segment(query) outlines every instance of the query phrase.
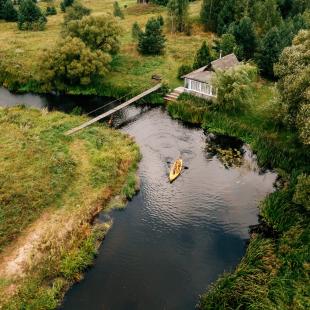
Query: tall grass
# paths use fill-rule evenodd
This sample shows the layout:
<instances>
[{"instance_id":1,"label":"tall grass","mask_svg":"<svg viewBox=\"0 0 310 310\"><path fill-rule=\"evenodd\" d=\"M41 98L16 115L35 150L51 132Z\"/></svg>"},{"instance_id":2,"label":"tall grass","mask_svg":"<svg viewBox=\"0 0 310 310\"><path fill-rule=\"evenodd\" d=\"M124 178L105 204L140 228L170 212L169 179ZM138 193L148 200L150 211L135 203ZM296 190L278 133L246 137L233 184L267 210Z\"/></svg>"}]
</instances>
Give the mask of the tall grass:
<instances>
[{"instance_id":1,"label":"tall grass","mask_svg":"<svg viewBox=\"0 0 310 310\"><path fill-rule=\"evenodd\" d=\"M0 270L7 270L3 267L14 259L15 251L24 245L30 252L24 252L23 269L16 268L16 274L3 272L0 276L0 307L7 309L55 309L69 285L81 278L83 270L91 264L100 241L112 223L92 226L93 220L97 213L107 206L112 197L119 196L122 202L133 195L137 187L135 173L140 156L139 150L132 138L99 124L90 127L72 136L65 136L63 132L85 121L87 117L68 115L57 112L50 113L18 107L14 108L0 109L0 203L1 207L0 216ZM28 241L27 236L37 233L33 244ZM11 290L12 285L18 289Z\"/></svg>"}]
</instances>

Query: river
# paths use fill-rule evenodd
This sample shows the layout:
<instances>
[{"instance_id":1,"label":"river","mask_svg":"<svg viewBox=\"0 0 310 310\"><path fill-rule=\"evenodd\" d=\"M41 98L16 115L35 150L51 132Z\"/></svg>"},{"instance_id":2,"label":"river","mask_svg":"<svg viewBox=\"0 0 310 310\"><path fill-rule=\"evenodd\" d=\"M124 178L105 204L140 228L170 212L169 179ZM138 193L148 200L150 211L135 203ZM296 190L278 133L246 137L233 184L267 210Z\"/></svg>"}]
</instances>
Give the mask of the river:
<instances>
[{"instance_id":1,"label":"river","mask_svg":"<svg viewBox=\"0 0 310 310\"><path fill-rule=\"evenodd\" d=\"M109 214L102 212L98 220L104 220L111 216L114 222L112 228L103 242L93 267L87 271L83 280L71 288L65 297L62 309L113 309L149 309L194 309L200 294L225 271L233 270L244 254L249 236L248 227L258 223L258 204L272 189L277 175L270 171L263 171L257 167L255 158L248 147L236 140L206 135L201 129L188 127L180 122L171 119L164 109L147 107L131 106L114 117L114 125L121 130L133 136L140 147L143 157L140 163L138 172L141 182L141 190L127 205L125 211L113 211ZM13 105L24 102L28 105L39 107L48 106L49 108L57 106L57 102L61 102L60 109L67 111L77 104L82 105L83 110L90 111L108 101L100 98L40 96L35 95L15 96L0 88L0 105ZM186 167L183 173L174 183L170 184L167 178L170 162L181 156ZM241 155L227 164L223 157L223 150L239 149Z\"/></svg>"}]
</instances>

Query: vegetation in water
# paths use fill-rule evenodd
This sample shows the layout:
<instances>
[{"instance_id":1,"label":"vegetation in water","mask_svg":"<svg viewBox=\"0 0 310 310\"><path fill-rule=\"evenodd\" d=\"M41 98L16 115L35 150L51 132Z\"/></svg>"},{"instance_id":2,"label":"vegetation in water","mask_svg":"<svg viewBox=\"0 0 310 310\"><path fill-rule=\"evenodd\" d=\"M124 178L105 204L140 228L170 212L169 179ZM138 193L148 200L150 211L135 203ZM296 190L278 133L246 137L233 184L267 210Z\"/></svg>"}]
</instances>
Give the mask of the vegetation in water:
<instances>
[{"instance_id":1,"label":"vegetation in water","mask_svg":"<svg viewBox=\"0 0 310 310\"><path fill-rule=\"evenodd\" d=\"M92 225L93 219L109 202L112 197L117 195L120 202L124 203L126 197L131 198L137 187L135 173L140 155L137 147L132 138L99 124L86 129L73 136L65 136L64 132L86 120L86 117L67 115L62 113L32 110L21 107L0 110L0 127L1 131L0 156L2 164L0 168L0 202L1 206L0 229L0 247L1 251L0 268L0 303L3 309L52 309L56 308L68 286L81 278L84 269L91 264L100 241L112 223ZM21 246L28 251L19 252Z\"/></svg>"}]
</instances>

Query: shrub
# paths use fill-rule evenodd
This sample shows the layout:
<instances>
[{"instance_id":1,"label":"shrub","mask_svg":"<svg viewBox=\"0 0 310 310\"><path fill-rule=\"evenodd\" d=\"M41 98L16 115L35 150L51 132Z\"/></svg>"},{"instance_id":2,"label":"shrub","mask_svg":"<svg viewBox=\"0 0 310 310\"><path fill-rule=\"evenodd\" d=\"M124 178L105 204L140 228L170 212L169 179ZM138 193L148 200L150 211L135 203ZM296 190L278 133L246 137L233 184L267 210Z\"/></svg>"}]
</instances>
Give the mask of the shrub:
<instances>
[{"instance_id":1,"label":"shrub","mask_svg":"<svg viewBox=\"0 0 310 310\"><path fill-rule=\"evenodd\" d=\"M136 21L132 26L132 37L137 40L138 40L139 37L142 32L142 31L138 23Z\"/></svg>"},{"instance_id":2,"label":"shrub","mask_svg":"<svg viewBox=\"0 0 310 310\"><path fill-rule=\"evenodd\" d=\"M38 6L31 0L23 0L20 4L18 15L18 28L21 30L44 30L46 22L47 22L46 18Z\"/></svg>"},{"instance_id":3,"label":"shrub","mask_svg":"<svg viewBox=\"0 0 310 310\"><path fill-rule=\"evenodd\" d=\"M119 18L124 19L124 15L120 7L118 2L116 0L113 5L113 15L116 17L121 17Z\"/></svg>"},{"instance_id":4,"label":"shrub","mask_svg":"<svg viewBox=\"0 0 310 310\"><path fill-rule=\"evenodd\" d=\"M178 74L177 76L180 80L182 76L187 74L191 72L192 71L192 67L190 65L186 65L182 64L178 69Z\"/></svg>"},{"instance_id":5,"label":"shrub","mask_svg":"<svg viewBox=\"0 0 310 310\"><path fill-rule=\"evenodd\" d=\"M234 68L225 71L217 70L213 83L217 90L217 100L213 103L212 107L217 110L221 111L232 112L241 112L245 110L251 99L252 95L252 84L257 77L257 68L248 64L244 65L240 65Z\"/></svg>"},{"instance_id":6,"label":"shrub","mask_svg":"<svg viewBox=\"0 0 310 310\"><path fill-rule=\"evenodd\" d=\"M47 16L52 15L56 15L57 13L57 11L55 7L53 6L48 6L46 10L46 11L45 15Z\"/></svg>"},{"instance_id":7,"label":"shrub","mask_svg":"<svg viewBox=\"0 0 310 310\"><path fill-rule=\"evenodd\" d=\"M60 3L60 7L63 12L65 12L67 8L73 5L74 1L75 0L64 0Z\"/></svg>"},{"instance_id":8,"label":"shrub","mask_svg":"<svg viewBox=\"0 0 310 310\"><path fill-rule=\"evenodd\" d=\"M298 175L296 189L293 198L293 202L297 204L303 205L309 212L310 210L310 176L305 174Z\"/></svg>"},{"instance_id":9,"label":"shrub","mask_svg":"<svg viewBox=\"0 0 310 310\"><path fill-rule=\"evenodd\" d=\"M71 6L66 9L66 13L64 17L64 22L66 25L69 21L76 20L80 20L85 16L86 16L90 15L91 11L90 9L84 6L80 3L78 2L74 2Z\"/></svg>"},{"instance_id":10,"label":"shrub","mask_svg":"<svg viewBox=\"0 0 310 310\"><path fill-rule=\"evenodd\" d=\"M3 19L7 21L17 21L17 18L18 14L16 9L15 9L13 4L11 0L0 0L0 19Z\"/></svg>"}]
</instances>

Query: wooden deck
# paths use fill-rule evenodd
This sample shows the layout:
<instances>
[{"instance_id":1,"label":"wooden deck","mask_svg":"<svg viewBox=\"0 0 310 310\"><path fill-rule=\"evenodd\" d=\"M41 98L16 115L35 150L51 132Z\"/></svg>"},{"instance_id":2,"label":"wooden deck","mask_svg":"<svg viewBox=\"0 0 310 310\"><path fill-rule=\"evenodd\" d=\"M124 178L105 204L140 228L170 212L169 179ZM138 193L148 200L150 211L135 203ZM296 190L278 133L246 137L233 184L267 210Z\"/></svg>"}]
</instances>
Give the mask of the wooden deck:
<instances>
[{"instance_id":1,"label":"wooden deck","mask_svg":"<svg viewBox=\"0 0 310 310\"><path fill-rule=\"evenodd\" d=\"M104 113L99 115L96 117L84 123L79 126L72 129L66 132L65 131L65 135L70 135L84 128L89 126L94 123L104 118L109 116L118 111L124 108L150 94L156 91L161 88L162 84L160 83L155 86L134 97L131 99Z\"/></svg>"}]
</instances>

